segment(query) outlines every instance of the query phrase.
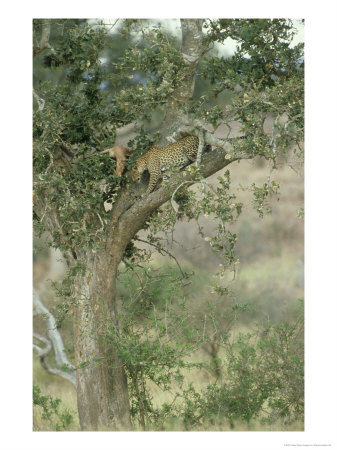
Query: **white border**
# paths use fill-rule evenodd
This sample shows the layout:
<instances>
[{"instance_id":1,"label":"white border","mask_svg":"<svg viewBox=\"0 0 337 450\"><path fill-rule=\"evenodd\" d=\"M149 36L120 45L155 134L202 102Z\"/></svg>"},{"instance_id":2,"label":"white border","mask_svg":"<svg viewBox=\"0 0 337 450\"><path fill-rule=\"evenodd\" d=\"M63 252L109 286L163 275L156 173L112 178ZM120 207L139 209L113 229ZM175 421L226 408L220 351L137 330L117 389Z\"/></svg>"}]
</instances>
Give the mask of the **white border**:
<instances>
[{"instance_id":1,"label":"white border","mask_svg":"<svg viewBox=\"0 0 337 450\"><path fill-rule=\"evenodd\" d=\"M16 2L2 7L2 94L5 98L2 121L5 121L3 147L2 208L2 238L7 242L3 259L6 270L2 300L2 361L1 384L3 388L1 446L6 449L86 449L135 448L139 449L206 448L212 446L221 449L281 449L286 444L331 444L334 449L336 445L336 331L336 170L337 166L335 130L336 126L336 4L325 0L314 6L308 1L257 2L251 1L207 3L172 1L168 3L129 1L122 6L115 2L48 2L44 1ZM30 209L31 201L31 18L36 17L118 17L285 17L306 18L306 271L306 432L251 432L119 433L32 433L31 428L31 217Z\"/></svg>"}]
</instances>

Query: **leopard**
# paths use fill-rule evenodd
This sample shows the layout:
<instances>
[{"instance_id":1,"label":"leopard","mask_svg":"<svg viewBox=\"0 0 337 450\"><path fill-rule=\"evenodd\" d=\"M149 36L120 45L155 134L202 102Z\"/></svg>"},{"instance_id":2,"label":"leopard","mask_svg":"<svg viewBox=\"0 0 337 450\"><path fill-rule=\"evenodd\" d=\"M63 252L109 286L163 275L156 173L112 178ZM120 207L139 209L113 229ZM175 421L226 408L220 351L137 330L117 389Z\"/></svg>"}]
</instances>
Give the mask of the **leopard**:
<instances>
[{"instance_id":1,"label":"leopard","mask_svg":"<svg viewBox=\"0 0 337 450\"><path fill-rule=\"evenodd\" d=\"M196 160L198 152L199 140L198 136L188 135L173 143L166 146L162 146L154 145L143 155L137 159L134 166L131 171L131 177L133 181L140 181L142 175L147 169L150 175L148 187L144 195L150 194L154 189L162 173L172 167L183 168L192 163ZM204 151L210 151L210 146L205 146Z\"/></svg>"}]
</instances>

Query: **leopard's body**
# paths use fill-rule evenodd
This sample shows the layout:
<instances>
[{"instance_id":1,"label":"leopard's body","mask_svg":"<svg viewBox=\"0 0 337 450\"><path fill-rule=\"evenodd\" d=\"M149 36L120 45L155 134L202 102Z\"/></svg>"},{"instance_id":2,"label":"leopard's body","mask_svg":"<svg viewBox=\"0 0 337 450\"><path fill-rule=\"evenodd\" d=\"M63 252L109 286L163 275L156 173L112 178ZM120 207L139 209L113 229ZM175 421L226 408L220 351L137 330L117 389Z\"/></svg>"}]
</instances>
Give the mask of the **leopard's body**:
<instances>
[{"instance_id":1,"label":"leopard's body","mask_svg":"<svg viewBox=\"0 0 337 450\"><path fill-rule=\"evenodd\" d=\"M167 146L154 146L137 160L132 170L131 176L134 181L140 180L142 173L146 170L148 170L150 175L149 184L145 194L152 192L156 185L162 172L172 167L182 168L196 160L198 151L199 140L197 136L191 136L189 135Z\"/></svg>"}]
</instances>

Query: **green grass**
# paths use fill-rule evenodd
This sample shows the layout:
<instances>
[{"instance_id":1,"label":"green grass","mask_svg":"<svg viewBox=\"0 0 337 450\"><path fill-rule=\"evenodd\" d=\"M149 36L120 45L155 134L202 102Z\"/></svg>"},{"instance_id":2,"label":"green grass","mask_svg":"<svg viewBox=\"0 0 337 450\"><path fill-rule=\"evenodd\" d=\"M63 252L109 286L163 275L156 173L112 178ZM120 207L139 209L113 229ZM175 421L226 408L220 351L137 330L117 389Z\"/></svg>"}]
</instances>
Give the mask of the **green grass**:
<instances>
[{"instance_id":1,"label":"green grass","mask_svg":"<svg viewBox=\"0 0 337 450\"><path fill-rule=\"evenodd\" d=\"M69 430L70 431L79 431L80 429L77 408L76 388L71 383L58 376L49 374L43 368L40 363L38 358L34 355L33 364L33 384L39 386L41 390L41 394L46 396L51 395L53 399L57 398L61 399L60 409L68 409L71 413L73 417L73 422ZM33 406L33 431L55 431L55 425L52 421L44 420L42 418L42 408L39 406Z\"/></svg>"}]
</instances>

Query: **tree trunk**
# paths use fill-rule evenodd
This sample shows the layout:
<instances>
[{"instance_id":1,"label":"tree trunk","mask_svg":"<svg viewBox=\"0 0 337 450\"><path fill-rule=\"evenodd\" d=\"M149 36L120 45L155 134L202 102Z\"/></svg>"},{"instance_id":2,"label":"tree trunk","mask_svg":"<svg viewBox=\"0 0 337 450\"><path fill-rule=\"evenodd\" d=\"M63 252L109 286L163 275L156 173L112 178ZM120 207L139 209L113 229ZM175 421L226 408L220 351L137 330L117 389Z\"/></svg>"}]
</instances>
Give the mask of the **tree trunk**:
<instances>
[{"instance_id":1,"label":"tree trunk","mask_svg":"<svg viewBox=\"0 0 337 450\"><path fill-rule=\"evenodd\" d=\"M185 64L184 71L184 80L172 93L171 100L168 104L168 109L166 115L165 120L159 130L162 136L159 144L164 145L168 143L167 138L169 137L171 142L178 140L181 136L177 132L186 117L185 113L176 106L185 104L189 101L193 94L195 83L195 73L202 51L202 30L203 20L199 19L180 19L182 36L181 53Z\"/></svg>"},{"instance_id":2,"label":"tree trunk","mask_svg":"<svg viewBox=\"0 0 337 450\"><path fill-rule=\"evenodd\" d=\"M90 255L82 255L82 261L86 266L87 270L85 276L78 276L74 286L75 303L74 308L74 337L75 357L77 369L77 394L79 418L82 430L131 430L130 409L126 374L123 367L123 363L118 357L115 350L108 347L103 339L108 327L118 327L116 308L115 282L120 250L115 248L116 253L114 257L108 256L104 250L94 256Z\"/></svg>"}]
</instances>

